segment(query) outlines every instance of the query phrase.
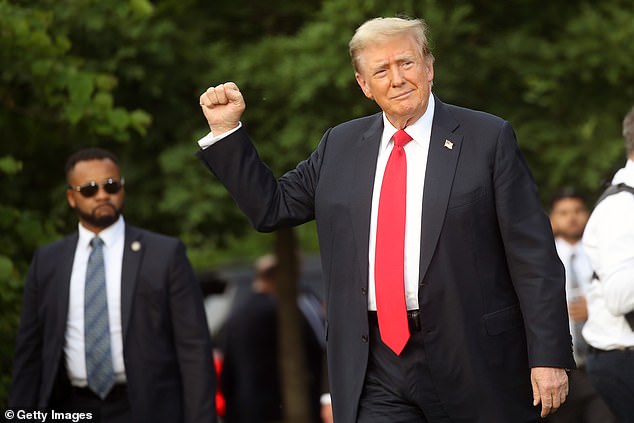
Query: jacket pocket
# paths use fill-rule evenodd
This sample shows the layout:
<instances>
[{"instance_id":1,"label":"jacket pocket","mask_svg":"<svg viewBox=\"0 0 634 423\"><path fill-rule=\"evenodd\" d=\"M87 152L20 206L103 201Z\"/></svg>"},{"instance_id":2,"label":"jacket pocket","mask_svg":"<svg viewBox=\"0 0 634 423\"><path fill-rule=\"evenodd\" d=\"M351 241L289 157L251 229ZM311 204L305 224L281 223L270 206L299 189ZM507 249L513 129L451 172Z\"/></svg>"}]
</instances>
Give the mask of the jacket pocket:
<instances>
[{"instance_id":1,"label":"jacket pocket","mask_svg":"<svg viewBox=\"0 0 634 423\"><path fill-rule=\"evenodd\" d=\"M522 316L519 304L515 304L483 316L484 335L483 342L485 350L487 363L502 374L521 374L526 367L527 359L527 348Z\"/></svg>"},{"instance_id":2,"label":"jacket pocket","mask_svg":"<svg viewBox=\"0 0 634 423\"><path fill-rule=\"evenodd\" d=\"M474 203L479 200L482 195L482 188L477 188L471 191L460 193L454 193L450 196L448 205L448 209L459 207L467 205Z\"/></svg>"},{"instance_id":3,"label":"jacket pocket","mask_svg":"<svg viewBox=\"0 0 634 423\"><path fill-rule=\"evenodd\" d=\"M515 304L485 315L483 317L485 328L488 335L495 336L523 325L522 313L519 304Z\"/></svg>"}]
</instances>

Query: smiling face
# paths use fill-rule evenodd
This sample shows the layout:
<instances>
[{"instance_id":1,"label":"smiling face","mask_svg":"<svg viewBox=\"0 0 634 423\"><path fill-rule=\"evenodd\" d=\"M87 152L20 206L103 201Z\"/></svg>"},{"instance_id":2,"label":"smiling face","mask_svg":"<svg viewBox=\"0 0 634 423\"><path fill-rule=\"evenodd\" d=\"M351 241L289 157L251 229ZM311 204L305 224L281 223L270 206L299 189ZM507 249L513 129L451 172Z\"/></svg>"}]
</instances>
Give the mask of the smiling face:
<instances>
[{"instance_id":1,"label":"smiling face","mask_svg":"<svg viewBox=\"0 0 634 423\"><path fill-rule=\"evenodd\" d=\"M75 209L82 225L94 233L98 233L117 221L123 209L125 195L123 186L117 193L111 194L106 192L101 185L110 178L117 180L121 179L119 168L111 159L96 159L77 162L68 175L68 184L74 187L83 185L93 181L100 185L96 194L90 197L85 197L79 192L72 189L67 189L67 199L71 208Z\"/></svg>"},{"instance_id":2,"label":"smiling face","mask_svg":"<svg viewBox=\"0 0 634 423\"><path fill-rule=\"evenodd\" d=\"M403 34L366 46L359 54L359 69L355 76L357 81L364 93L369 99L373 99L385 113L391 124L398 129L402 129L418 120L426 112L434 74L433 61L423 56L421 49L411 35Z\"/></svg>"}]
</instances>

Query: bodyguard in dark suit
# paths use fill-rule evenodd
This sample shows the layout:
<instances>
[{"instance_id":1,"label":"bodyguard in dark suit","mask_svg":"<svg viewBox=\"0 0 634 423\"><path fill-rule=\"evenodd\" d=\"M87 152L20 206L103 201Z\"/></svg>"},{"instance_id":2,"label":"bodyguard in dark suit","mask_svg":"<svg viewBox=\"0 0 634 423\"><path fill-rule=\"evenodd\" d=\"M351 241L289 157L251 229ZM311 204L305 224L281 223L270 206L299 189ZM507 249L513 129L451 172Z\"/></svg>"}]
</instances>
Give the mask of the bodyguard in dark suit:
<instances>
[{"instance_id":1,"label":"bodyguard in dark suit","mask_svg":"<svg viewBox=\"0 0 634 423\"><path fill-rule=\"evenodd\" d=\"M262 162L239 119L246 105L236 84L228 83L208 89L199 99L212 133L199 142L203 148L197 155L223 183L257 230L268 231L316 219L326 288L328 363L335 422L454 422L509 423L534 422L554 411L564 402L569 388L565 368L574 367L565 301L563 268L557 256L549 221L538 200L537 190L509 123L495 116L446 104L430 93L434 72L423 21L395 18L377 18L358 28L349 45L357 81L366 96L380 105L382 113L350 121L327 130L313 154L277 180Z\"/></svg>"},{"instance_id":2,"label":"bodyguard in dark suit","mask_svg":"<svg viewBox=\"0 0 634 423\"><path fill-rule=\"evenodd\" d=\"M215 385L211 343L204 314L201 294L181 240L127 225L121 215L124 202L124 183L115 156L104 150L91 148L79 151L69 158L66 168L68 185L67 200L79 217L78 231L58 241L37 250L30 267L25 286L21 321L14 360L13 381L9 402L10 406L73 411L83 407L101 414L101 422L215 422L213 401Z\"/></svg>"}]
</instances>

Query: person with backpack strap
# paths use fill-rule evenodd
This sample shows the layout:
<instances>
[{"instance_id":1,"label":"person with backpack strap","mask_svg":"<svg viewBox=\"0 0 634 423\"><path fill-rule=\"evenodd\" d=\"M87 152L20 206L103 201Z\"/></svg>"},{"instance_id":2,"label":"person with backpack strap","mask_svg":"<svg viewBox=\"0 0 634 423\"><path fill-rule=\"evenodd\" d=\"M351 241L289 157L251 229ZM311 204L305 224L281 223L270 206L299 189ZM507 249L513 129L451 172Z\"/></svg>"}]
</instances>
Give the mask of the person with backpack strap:
<instances>
[{"instance_id":1,"label":"person with backpack strap","mask_svg":"<svg viewBox=\"0 0 634 423\"><path fill-rule=\"evenodd\" d=\"M589 316L582 333L590 348L586 363L588 375L615 414L625 423L634 423L634 187L634 106L623 120L623 131L627 155L626 165L617 171L610 186L600 197L590 217L583 236L583 245L591 261L595 274L594 279L588 290L587 299Z\"/></svg>"}]
</instances>

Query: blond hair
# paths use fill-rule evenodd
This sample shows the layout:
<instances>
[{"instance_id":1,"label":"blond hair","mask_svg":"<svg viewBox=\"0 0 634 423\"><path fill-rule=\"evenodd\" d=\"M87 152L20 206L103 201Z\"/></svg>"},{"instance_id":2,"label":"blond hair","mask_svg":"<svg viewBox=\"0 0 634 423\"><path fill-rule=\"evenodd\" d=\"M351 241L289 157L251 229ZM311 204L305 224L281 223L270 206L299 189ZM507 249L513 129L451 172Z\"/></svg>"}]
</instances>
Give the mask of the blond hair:
<instances>
[{"instance_id":1,"label":"blond hair","mask_svg":"<svg viewBox=\"0 0 634 423\"><path fill-rule=\"evenodd\" d=\"M359 59L360 53L370 44L387 40L399 36L408 34L412 35L415 41L420 48L423 57L432 64L434 60L434 58L429 47L427 36L427 24L421 19L414 19L395 17L390 17L386 18L378 17L367 21L358 27L349 43L349 51L354 69L357 73L360 67Z\"/></svg>"}]
</instances>

